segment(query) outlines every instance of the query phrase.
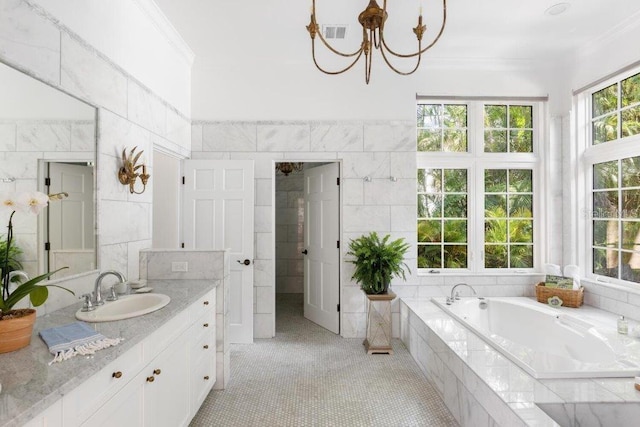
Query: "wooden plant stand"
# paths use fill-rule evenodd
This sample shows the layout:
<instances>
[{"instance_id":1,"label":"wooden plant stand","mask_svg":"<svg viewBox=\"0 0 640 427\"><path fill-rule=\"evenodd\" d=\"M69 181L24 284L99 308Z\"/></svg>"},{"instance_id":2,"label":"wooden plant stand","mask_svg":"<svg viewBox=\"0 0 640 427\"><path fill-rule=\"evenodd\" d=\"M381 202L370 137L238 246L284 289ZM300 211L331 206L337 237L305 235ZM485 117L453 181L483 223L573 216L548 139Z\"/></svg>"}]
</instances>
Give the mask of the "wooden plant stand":
<instances>
[{"instance_id":1,"label":"wooden plant stand","mask_svg":"<svg viewBox=\"0 0 640 427\"><path fill-rule=\"evenodd\" d=\"M367 295L368 302L367 323L367 331L366 338L363 343L368 354L380 353L385 354L393 354L393 349L391 345L391 324L392 320L391 309L391 301L396 298L396 294L390 291L387 294Z\"/></svg>"}]
</instances>

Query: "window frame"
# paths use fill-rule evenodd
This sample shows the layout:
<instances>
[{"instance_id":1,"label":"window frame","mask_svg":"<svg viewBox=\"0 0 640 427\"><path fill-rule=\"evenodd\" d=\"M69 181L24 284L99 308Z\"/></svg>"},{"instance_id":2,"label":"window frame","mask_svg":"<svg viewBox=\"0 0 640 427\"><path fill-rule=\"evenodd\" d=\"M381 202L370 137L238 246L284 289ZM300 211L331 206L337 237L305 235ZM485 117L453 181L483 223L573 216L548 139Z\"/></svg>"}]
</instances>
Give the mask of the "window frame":
<instances>
[{"instance_id":1,"label":"window frame","mask_svg":"<svg viewBox=\"0 0 640 427\"><path fill-rule=\"evenodd\" d=\"M546 99L512 98L482 98L457 99L418 97L416 105L423 104L467 104L468 152L417 151L417 162L416 175L418 169L444 169L448 168L467 169L468 201L467 269L427 268L417 268L418 275L431 275L435 273L447 275L481 274L488 275L536 274L542 271L542 261L546 246L543 238L546 228L546 220L543 216L543 208L545 181L543 176L545 152L543 141L548 140L548 130L544 119L546 110ZM494 269L484 267L484 174L486 169L532 169L533 193L533 268L514 268ZM533 149L532 153L507 153L484 152L484 105L523 105L532 107ZM416 125L416 142L418 129Z\"/></svg>"},{"instance_id":2,"label":"window frame","mask_svg":"<svg viewBox=\"0 0 640 427\"><path fill-rule=\"evenodd\" d=\"M619 138L593 145L593 119L602 115L593 117L593 94L613 84L618 84L617 95L621 97L621 81L640 73L640 67L634 67L604 80L573 96L575 116L574 125L576 132L576 158L582 158L578 161L577 186L579 196L575 202L578 209L578 220L574 229L580 264L584 265L584 277L589 280L618 285L627 288L638 290L640 283L602 275L594 274L593 239L594 234L593 219L593 168L595 164L613 161L620 161L627 158L640 156L640 133L632 136L622 137L620 126L621 112L632 107L618 107L614 110L619 121L616 133ZM586 233L579 232L586 229ZM622 219L619 215L616 220ZM621 102L619 97L618 106Z\"/></svg>"}]
</instances>

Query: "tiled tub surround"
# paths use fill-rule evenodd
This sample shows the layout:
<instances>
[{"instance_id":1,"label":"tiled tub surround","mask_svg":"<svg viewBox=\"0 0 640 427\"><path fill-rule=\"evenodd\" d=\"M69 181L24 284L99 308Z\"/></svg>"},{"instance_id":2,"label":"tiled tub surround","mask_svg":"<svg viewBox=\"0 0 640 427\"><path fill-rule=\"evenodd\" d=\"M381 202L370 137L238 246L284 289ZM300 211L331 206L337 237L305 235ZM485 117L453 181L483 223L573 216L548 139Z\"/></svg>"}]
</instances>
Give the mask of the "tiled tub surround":
<instances>
[{"instance_id":1,"label":"tiled tub surround","mask_svg":"<svg viewBox=\"0 0 640 427\"><path fill-rule=\"evenodd\" d=\"M553 308L528 298L513 298L465 298L448 305L443 298L433 298L435 303L535 378L587 378L634 377L640 374L640 340L632 336L619 334L616 329L616 316L587 306L579 310L565 307Z\"/></svg>"},{"instance_id":2,"label":"tiled tub surround","mask_svg":"<svg viewBox=\"0 0 640 427\"><path fill-rule=\"evenodd\" d=\"M0 355L0 381L2 388L0 395L0 426L20 426L50 406L101 369L141 341L151 333L183 311L190 305L221 282L213 280L150 280L147 285L154 288L154 292L165 294L171 297L170 303L162 309L140 317L118 321L93 324L97 331L110 338L125 338L119 345L99 351L92 357L77 356L66 361L48 366L52 356L38 334L40 330L69 323L75 321L75 312L82 306L80 302L38 318L30 346L17 351Z\"/></svg>"},{"instance_id":3,"label":"tiled tub surround","mask_svg":"<svg viewBox=\"0 0 640 427\"><path fill-rule=\"evenodd\" d=\"M414 298L403 298L400 302L401 338L428 379L433 383L449 409L462 426L481 426L498 425L502 426L549 425L576 426L599 426L604 425L635 426L640 415L640 393L634 389L633 378L563 379L536 380L438 307L430 299ZM579 309L567 309L588 312L595 309L585 306ZM546 413L553 414L553 419Z\"/></svg>"}]
</instances>

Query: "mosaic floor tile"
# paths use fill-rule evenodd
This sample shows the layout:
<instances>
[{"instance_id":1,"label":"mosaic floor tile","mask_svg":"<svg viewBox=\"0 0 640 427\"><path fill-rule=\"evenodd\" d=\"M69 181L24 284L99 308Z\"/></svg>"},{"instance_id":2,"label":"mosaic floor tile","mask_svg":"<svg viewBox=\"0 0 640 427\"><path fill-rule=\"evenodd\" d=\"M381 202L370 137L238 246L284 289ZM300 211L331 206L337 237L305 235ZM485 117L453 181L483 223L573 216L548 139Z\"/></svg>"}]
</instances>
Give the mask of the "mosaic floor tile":
<instances>
[{"instance_id":1,"label":"mosaic floor tile","mask_svg":"<svg viewBox=\"0 0 640 427\"><path fill-rule=\"evenodd\" d=\"M257 339L253 344L231 345L231 379L227 389L211 392L190 425L194 427L209 426L240 427L259 426L263 427L324 426L366 427L375 426L395 427L412 426L458 426L434 389L425 378L401 341L393 340L394 354L367 355L360 339L344 339L305 319L302 314L302 294L278 294L276 300L276 337L272 339Z\"/></svg>"}]
</instances>

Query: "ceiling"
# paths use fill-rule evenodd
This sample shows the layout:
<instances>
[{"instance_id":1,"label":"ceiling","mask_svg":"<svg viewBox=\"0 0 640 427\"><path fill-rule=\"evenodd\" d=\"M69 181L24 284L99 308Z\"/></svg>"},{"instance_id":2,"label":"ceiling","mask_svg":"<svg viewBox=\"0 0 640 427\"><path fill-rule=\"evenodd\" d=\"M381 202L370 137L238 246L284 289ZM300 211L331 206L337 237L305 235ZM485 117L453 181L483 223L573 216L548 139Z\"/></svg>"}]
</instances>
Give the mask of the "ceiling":
<instances>
[{"instance_id":1,"label":"ceiling","mask_svg":"<svg viewBox=\"0 0 640 427\"><path fill-rule=\"evenodd\" d=\"M525 60L540 61L565 56L640 18L640 0L448 0L447 26L441 39L429 53L429 60ZM287 65L310 62L309 37L305 27L308 23L311 1L273 0L155 0L172 23L196 54L196 61L217 65L244 64L266 59ZM442 0L388 0L387 41L397 52L415 51L416 41L411 29L416 23L418 12L421 6L428 29L424 41L431 40L442 21ZM357 14L365 8L368 0L315 0L318 24L348 24L347 38L335 44L340 50L353 51L359 47L361 32L357 19ZM570 3L565 13L554 16L544 13L547 8L561 2ZM337 65L334 55L326 56L329 65Z\"/></svg>"}]
</instances>

